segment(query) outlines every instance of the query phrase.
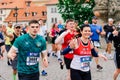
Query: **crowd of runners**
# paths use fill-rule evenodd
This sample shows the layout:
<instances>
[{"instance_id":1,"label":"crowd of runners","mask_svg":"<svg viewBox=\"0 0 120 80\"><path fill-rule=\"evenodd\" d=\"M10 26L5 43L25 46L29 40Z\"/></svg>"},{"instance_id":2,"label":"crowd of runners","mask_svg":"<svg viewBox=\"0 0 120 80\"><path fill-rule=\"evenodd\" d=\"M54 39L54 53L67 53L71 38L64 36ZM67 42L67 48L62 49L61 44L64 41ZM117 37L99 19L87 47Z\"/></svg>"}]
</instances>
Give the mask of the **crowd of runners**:
<instances>
[{"instance_id":1,"label":"crowd of runners","mask_svg":"<svg viewBox=\"0 0 120 80\"><path fill-rule=\"evenodd\" d=\"M11 21L10 22L9 21L7 26L1 24L0 27L0 51L1 49L0 55L0 59L3 59L5 53L7 52L7 65L12 67L13 71L13 80L16 80L16 74L18 74L18 79L21 80L40 80L40 73L43 76L49 75L46 70L47 66L49 66L49 63L47 59L49 57L54 56L60 65L61 70L65 65L67 70L67 75L66 80L92 80L91 75L90 64L93 58L95 61L97 70L102 70L104 67L99 63L100 61L99 57L101 57L105 60L114 60L116 67L115 72L114 70L113 80L117 80L117 78L120 72L120 34L119 30L120 28L120 24L116 25L114 25L114 20L111 18L108 19L108 23L107 23L103 26L97 24L98 20L97 16L93 16L92 19L92 23L89 23L88 20L83 21L85 22L80 26L79 26L77 21L72 19L68 19L65 23L64 26L60 20L59 23L54 23L49 31L48 28L45 24L45 21L41 19L39 20L31 20L25 28L22 24L19 24L13 25ZM105 50L103 54L100 53L99 48L101 48L100 38L101 36L105 38L106 44L107 45ZM112 44L113 44L115 48L115 52L113 57L111 54L113 54L111 52ZM48 40L48 38L51 45L51 49L47 49ZM39 61L42 60L40 72L39 71Z\"/></svg>"}]
</instances>

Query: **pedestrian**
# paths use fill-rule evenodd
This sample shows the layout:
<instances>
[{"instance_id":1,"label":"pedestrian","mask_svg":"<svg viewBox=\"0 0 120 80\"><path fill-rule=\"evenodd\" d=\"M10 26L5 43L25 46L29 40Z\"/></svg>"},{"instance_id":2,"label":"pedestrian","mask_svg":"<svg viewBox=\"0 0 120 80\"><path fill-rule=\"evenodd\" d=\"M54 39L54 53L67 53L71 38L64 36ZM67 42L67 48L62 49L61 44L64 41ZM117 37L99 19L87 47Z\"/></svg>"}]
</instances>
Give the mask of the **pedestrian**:
<instances>
[{"instance_id":1,"label":"pedestrian","mask_svg":"<svg viewBox=\"0 0 120 80\"><path fill-rule=\"evenodd\" d=\"M74 34L76 25L75 27L75 23L73 19L70 19L66 21L66 27L64 28L66 28L62 34L61 32L61 35L56 39L55 43L58 44L62 44L62 50L68 46L70 41L74 38L75 35ZM69 54L64 55L64 61L66 66L67 72L67 80L71 80L70 77L70 64L72 60L73 56L72 52L73 54L72 50L70 53L69 51Z\"/></svg>"},{"instance_id":2,"label":"pedestrian","mask_svg":"<svg viewBox=\"0 0 120 80\"><path fill-rule=\"evenodd\" d=\"M90 24L91 31L92 33L90 37L93 43L96 48L100 48L101 47L100 42L100 38L99 38L102 32L102 26L98 25L97 22L98 18L95 16L93 16L92 19L92 24ZM99 58L95 58L95 61L97 70L102 70L103 68L99 63Z\"/></svg>"},{"instance_id":3,"label":"pedestrian","mask_svg":"<svg viewBox=\"0 0 120 80\"><path fill-rule=\"evenodd\" d=\"M108 39L109 40L114 42L115 52L114 56L114 60L116 68L114 72L113 79L113 80L117 80L117 78L120 73L120 32L116 30L114 30L110 35Z\"/></svg>"},{"instance_id":4,"label":"pedestrian","mask_svg":"<svg viewBox=\"0 0 120 80\"><path fill-rule=\"evenodd\" d=\"M101 57L105 59L106 61L107 59L104 55L100 54L97 54L96 49L95 49L93 44L89 38L91 34L91 30L89 25L85 25L81 27L81 37L76 38L72 40L71 41L68 47L63 50L62 54L68 54L69 51L73 51L73 54L74 56L71 63L70 68L70 72L71 80L91 80L91 77L90 64L92 57L92 56L95 57Z\"/></svg>"},{"instance_id":5,"label":"pedestrian","mask_svg":"<svg viewBox=\"0 0 120 80\"><path fill-rule=\"evenodd\" d=\"M18 75L18 79L21 80L39 80L39 64L40 52L43 52L41 53L42 61L45 67L47 67L48 64L47 59L46 44L46 43L42 36L38 35L37 34L39 30L40 26L39 28L39 24L37 20L31 20L29 23L29 28L28 26L29 33L23 35L17 38L13 44L9 52L8 53L8 58L12 59L13 61L17 55L18 59L17 65ZM16 54L17 53L19 54Z\"/></svg>"}]
</instances>

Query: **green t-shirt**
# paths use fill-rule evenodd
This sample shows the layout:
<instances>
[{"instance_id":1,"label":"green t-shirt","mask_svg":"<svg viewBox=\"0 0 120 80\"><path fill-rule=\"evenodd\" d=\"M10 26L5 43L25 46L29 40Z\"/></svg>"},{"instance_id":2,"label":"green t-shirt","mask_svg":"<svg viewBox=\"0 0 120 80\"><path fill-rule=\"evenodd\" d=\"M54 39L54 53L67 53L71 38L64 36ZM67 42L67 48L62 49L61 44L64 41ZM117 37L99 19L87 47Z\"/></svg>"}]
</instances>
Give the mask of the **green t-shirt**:
<instances>
[{"instance_id":1,"label":"green t-shirt","mask_svg":"<svg viewBox=\"0 0 120 80\"><path fill-rule=\"evenodd\" d=\"M28 74L39 72L39 64L40 52L45 51L46 49L46 42L42 36L38 35L37 34L36 38L33 39L29 34L24 34L26 35L23 35L16 39L13 45L14 47L18 49L18 58L17 69L19 73L23 73Z\"/></svg>"}]
</instances>

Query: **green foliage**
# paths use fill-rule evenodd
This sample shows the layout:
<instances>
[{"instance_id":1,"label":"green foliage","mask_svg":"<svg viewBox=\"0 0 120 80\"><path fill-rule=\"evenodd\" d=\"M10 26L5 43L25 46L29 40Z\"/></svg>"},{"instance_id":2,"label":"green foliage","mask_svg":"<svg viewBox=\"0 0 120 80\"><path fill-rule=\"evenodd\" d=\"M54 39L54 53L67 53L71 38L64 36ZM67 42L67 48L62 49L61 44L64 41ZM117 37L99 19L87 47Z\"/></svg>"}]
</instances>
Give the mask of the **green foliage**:
<instances>
[{"instance_id":1,"label":"green foliage","mask_svg":"<svg viewBox=\"0 0 120 80\"><path fill-rule=\"evenodd\" d=\"M62 16L62 17L64 20L65 21L68 19L73 19L78 21L80 26L82 24L84 24L82 23L86 20L88 20L90 23L93 15L93 11L92 10L95 5L94 0L90 0L89 2L85 2L88 0L59 0L58 7L59 12Z\"/></svg>"}]
</instances>

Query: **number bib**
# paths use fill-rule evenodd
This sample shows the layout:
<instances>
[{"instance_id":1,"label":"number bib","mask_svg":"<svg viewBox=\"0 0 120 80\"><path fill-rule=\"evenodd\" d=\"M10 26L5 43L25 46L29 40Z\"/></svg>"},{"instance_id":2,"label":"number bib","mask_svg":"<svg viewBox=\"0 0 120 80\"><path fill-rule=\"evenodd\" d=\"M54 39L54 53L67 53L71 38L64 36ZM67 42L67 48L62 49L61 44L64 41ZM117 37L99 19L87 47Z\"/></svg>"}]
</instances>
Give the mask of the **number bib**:
<instances>
[{"instance_id":1,"label":"number bib","mask_svg":"<svg viewBox=\"0 0 120 80\"><path fill-rule=\"evenodd\" d=\"M26 65L34 65L38 63L39 59L39 53L28 53L27 56Z\"/></svg>"},{"instance_id":2,"label":"number bib","mask_svg":"<svg viewBox=\"0 0 120 80\"><path fill-rule=\"evenodd\" d=\"M89 56L85 56L87 57L81 57L80 60L80 65L81 69L85 70L89 68L90 67L91 57Z\"/></svg>"},{"instance_id":3,"label":"number bib","mask_svg":"<svg viewBox=\"0 0 120 80\"><path fill-rule=\"evenodd\" d=\"M93 43L95 47L100 47L100 43L98 41L94 41L94 43Z\"/></svg>"}]
</instances>

